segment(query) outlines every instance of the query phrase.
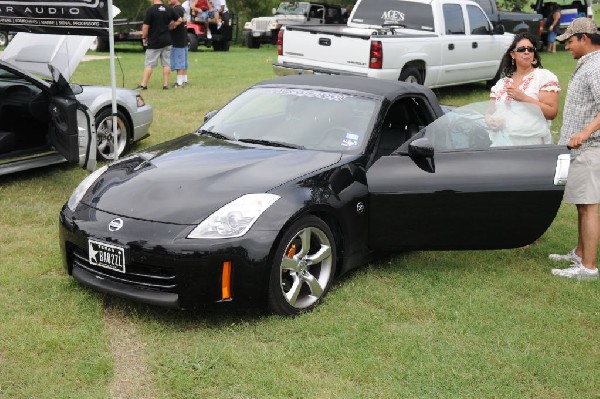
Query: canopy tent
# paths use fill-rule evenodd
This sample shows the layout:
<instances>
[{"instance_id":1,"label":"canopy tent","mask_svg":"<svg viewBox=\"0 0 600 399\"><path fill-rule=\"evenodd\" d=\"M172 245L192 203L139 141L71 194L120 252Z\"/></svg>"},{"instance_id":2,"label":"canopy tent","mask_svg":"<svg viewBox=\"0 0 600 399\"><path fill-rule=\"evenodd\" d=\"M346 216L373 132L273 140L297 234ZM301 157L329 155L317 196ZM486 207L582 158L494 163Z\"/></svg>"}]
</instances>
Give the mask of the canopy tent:
<instances>
[{"instance_id":1,"label":"canopy tent","mask_svg":"<svg viewBox=\"0 0 600 399\"><path fill-rule=\"evenodd\" d=\"M39 34L58 34L92 36L108 36L110 51L110 69L112 92L113 136L116 142L117 134L117 122L116 83L114 57L114 38L113 17L119 13L118 8L114 7L111 0L73 0L57 1L35 0L0 0L0 30L19 32L27 32ZM118 159L118 155L115 151L114 160Z\"/></svg>"}]
</instances>

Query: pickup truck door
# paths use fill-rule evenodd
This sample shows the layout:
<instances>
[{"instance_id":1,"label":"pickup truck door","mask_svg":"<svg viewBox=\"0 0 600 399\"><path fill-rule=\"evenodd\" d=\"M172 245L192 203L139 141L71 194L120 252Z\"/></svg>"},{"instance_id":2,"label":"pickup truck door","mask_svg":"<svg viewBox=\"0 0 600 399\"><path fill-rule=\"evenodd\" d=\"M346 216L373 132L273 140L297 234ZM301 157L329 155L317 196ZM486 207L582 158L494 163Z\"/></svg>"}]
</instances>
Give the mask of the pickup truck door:
<instances>
[{"instance_id":1,"label":"pickup truck door","mask_svg":"<svg viewBox=\"0 0 600 399\"><path fill-rule=\"evenodd\" d=\"M495 75L499 61L498 52L492 44L491 25L482 10L474 6L469 6L465 9L462 5L453 3L444 3L442 7L444 19L442 57L442 70L437 85L453 84L457 82L468 82L489 79Z\"/></svg>"}]
</instances>

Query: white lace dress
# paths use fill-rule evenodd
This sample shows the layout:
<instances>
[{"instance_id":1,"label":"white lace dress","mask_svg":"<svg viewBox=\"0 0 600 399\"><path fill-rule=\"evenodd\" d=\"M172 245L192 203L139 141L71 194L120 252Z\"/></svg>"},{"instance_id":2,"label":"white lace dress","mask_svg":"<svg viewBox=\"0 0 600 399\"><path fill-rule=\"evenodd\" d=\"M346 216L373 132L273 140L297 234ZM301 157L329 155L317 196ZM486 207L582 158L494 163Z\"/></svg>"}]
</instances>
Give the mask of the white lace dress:
<instances>
[{"instance_id":1,"label":"white lace dress","mask_svg":"<svg viewBox=\"0 0 600 399\"><path fill-rule=\"evenodd\" d=\"M513 85L513 79L505 76L492 87L490 97L495 100L495 110L492 116L503 119L503 124L501 128L489 135L493 146L513 146L543 144L548 144L552 143L550 128L551 121L546 120L540 108L534 104L514 100L508 96L507 88ZM526 95L538 100L540 91L560 92L557 75L545 69L537 68L524 77L519 87Z\"/></svg>"}]
</instances>

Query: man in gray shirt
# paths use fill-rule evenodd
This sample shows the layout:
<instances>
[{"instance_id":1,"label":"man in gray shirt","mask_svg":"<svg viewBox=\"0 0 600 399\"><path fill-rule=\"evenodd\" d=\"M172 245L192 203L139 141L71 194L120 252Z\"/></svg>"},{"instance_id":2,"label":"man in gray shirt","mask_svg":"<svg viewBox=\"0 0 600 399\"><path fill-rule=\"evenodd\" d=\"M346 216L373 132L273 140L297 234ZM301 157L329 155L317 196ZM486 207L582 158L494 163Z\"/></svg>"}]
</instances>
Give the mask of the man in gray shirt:
<instances>
[{"instance_id":1,"label":"man in gray shirt","mask_svg":"<svg viewBox=\"0 0 600 399\"><path fill-rule=\"evenodd\" d=\"M576 205L578 213L578 246L565 255L551 254L550 259L558 261L571 261L573 265L564 269L551 269L554 275L570 278L585 279L594 279L598 278L597 255L600 233L600 220L598 214L600 198L600 35L596 26L592 19L583 17L573 20L563 35L557 37L558 41L565 42L566 48L578 62L569 84L563 114L563 122L559 144L566 145L571 149L571 160L564 198L564 202Z\"/></svg>"}]
</instances>

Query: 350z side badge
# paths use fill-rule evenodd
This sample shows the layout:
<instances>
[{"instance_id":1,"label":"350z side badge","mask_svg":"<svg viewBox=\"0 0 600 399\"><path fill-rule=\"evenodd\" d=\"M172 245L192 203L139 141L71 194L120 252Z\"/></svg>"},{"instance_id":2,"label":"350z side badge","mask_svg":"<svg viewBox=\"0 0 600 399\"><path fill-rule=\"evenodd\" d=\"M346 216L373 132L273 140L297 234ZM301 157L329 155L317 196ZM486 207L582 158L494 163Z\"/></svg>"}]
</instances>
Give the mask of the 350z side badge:
<instances>
[{"instance_id":1,"label":"350z side badge","mask_svg":"<svg viewBox=\"0 0 600 399\"><path fill-rule=\"evenodd\" d=\"M109 231L113 231L112 232L120 230L123 226L124 223L122 219L120 218L116 218L112 220L111 220L108 226Z\"/></svg>"}]
</instances>

